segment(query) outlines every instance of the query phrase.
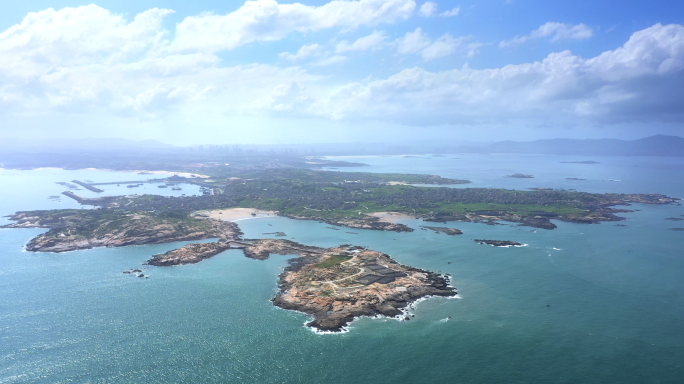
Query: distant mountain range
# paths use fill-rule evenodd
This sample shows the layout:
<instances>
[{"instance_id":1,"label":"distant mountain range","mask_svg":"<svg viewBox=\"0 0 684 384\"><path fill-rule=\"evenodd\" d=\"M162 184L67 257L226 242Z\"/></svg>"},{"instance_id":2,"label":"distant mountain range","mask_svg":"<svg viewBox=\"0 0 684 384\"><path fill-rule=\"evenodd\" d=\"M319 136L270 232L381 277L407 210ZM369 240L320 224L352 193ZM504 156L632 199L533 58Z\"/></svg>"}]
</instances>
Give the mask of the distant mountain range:
<instances>
[{"instance_id":1,"label":"distant mountain range","mask_svg":"<svg viewBox=\"0 0 684 384\"><path fill-rule=\"evenodd\" d=\"M227 153L229 151L241 154L243 150L251 153L328 156L335 155L391 155L414 154L465 153L506 153L596 156L661 156L684 157L684 138L676 136L655 135L637 140L603 139L551 139L521 142L513 141L506 141L483 143L463 141L450 141L450 146L442 146L433 141L417 141L409 143L343 143L289 144L213 145L186 147L179 147L153 140L136 141L119 138L47 139L0 139L0 153L5 155L14 153L35 154L118 153L142 154L153 153L171 153L191 151Z\"/></svg>"},{"instance_id":2,"label":"distant mountain range","mask_svg":"<svg viewBox=\"0 0 684 384\"><path fill-rule=\"evenodd\" d=\"M574 139L555 139L539 140L526 142L506 141L497 142L480 146L457 146L441 148L436 148L435 152L440 153L509 153L532 154L577 155L608 156L663 156L684 157L684 138L676 136L656 135L636 140L602 139L588 139L584 140Z\"/></svg>"}]
</instances>

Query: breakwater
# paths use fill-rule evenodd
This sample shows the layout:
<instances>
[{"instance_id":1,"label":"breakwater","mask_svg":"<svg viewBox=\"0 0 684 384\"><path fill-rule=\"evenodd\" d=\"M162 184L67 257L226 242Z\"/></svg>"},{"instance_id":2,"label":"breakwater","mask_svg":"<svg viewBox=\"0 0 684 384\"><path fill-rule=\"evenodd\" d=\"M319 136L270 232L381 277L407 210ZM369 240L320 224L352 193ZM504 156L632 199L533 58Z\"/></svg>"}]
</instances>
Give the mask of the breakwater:
<instances>
[{"instance_id":1,"label":"breakwater","mask_svg":"<svg viewBox=\"0 0 684 384\"><path fill-rule=\"evenodd\" d=\"M89 184L82 182L78 180L72 180L72 182L81 186L91 191L99 193L104 192L104 191L98 188L94 187Z\"/></svg>"}]
</instances>

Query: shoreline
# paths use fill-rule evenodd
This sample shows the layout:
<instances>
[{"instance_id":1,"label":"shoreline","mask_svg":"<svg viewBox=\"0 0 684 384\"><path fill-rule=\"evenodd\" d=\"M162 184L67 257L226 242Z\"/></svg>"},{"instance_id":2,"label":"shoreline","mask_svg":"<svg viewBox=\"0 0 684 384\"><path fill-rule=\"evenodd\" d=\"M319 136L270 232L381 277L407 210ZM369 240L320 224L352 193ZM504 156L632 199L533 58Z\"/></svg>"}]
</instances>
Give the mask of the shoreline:
<instances>
[{"instance_id":1,"label":"shoreline","mask_svg":"<svg viewBox=\"0 0 684 384\"><path fill-rule=\"evenodd\" d=\"M121 170L102 168L88 168L70 169L66 169L59 167L42 167L27 169L22 169L8 168L0 167L0 170L13 171L35 171L48 170L71 171L78 171L82 170L91 171L117 172L139 174L143 172L147 173L151 175L156 174L163 175L167 175L171 176L176 175L183 177L190 178L193 174L196 178L207 179L211 176L196 173L186 172L177 172L161 170L151 171L153 170Z\"/></svg>"},{"instance_id":2,"label":"shoreline","mask_svg":"<svg viewBox=\"0 0 684 384\"><path fill-rule=\"evenodd\" d=\"M375 217L379 219L379 221L387 223L396 224L400 220L405 220L418 219L415 217L407 214L396 212L375 212L366 215L370 216Z\"/></svg>"},{"instance_id":3,"label":"shoreline","mask_svg":"<svg viewBox=\"0 0 684 384\"><path fill-rule=\"evenodd\" d=\"M277 212L250 208L226 208L228 209L198 211L196 215L210 218L215 220L235 222L247 219L270 217L277 217Z\"/></svg>"}]
</instances>

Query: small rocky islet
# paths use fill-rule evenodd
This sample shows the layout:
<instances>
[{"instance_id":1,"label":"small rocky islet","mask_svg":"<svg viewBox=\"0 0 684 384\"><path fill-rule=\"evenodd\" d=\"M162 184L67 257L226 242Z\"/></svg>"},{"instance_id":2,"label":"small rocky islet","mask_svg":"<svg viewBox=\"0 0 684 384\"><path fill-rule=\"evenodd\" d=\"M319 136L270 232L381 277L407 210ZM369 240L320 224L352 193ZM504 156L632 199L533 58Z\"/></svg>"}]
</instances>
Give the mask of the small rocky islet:
<instances>
[{"instance_id":1,"label":"small rocky islet","mask_svg":"<svg viewBox=\"0 0 684 384\"><path fill-rule=\"evenodd\" d=\"M420 227L425 230L431 230L438 234L441 233L451 236L460 235L464 233L461 230L453 228L446 227L426 226L421 225Z\"/></svg>"},{"instance_id":2,"label":"small rocky islet","mask_svg":"<svg viewBox=\"0 0 684 384\"><path fill-rule=\"evenodd\" d=\"M479 244L489 245L497 247L512 247L510 246L517 247L524 246L524 244L512 241L504 240L493 240L479 239L475 239L474 241Z\"/></svg>"}]
</instances>

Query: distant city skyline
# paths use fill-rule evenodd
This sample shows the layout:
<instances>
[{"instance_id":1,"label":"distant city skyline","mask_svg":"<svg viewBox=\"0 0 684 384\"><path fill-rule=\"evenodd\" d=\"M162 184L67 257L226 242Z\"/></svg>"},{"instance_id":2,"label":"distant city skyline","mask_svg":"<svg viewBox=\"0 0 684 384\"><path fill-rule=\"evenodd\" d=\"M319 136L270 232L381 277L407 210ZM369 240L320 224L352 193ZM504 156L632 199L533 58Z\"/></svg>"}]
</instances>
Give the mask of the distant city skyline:
<instances>
[{"instance_id":1,"label":"distant city skyline","mask_svg":"<svg viewBox=\"0 0 684 384\"><path fill-rule=\"evenodd\" d=\"M416 140L520 141L551 138L610 138L635 139L657 134L684 135L684 6L681 2L609 1L581 1L551 4L540 1L441 1L383 0L292 2L258 1L101 1L85 6L73 1L39 1L4 4L0 22L0 137L42 138L121 137L133 140L153 139L175 145L250 143L260 144L285 143L372 142Z\"/></svg>"}]
</instances>

